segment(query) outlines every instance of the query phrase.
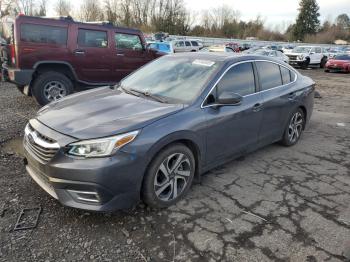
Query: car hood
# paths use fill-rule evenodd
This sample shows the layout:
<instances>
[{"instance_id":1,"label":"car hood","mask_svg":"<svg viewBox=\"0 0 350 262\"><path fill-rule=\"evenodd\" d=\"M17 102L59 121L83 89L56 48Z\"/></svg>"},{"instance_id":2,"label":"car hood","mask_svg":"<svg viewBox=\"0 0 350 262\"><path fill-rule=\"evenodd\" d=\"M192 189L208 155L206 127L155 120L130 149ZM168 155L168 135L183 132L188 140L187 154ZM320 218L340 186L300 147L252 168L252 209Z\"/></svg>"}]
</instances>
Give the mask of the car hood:
<instances>
[{"instance_id":1,"label":"car hood","mask_svg":"<svg viewBox=\"0 0 350 262\"><path fill-rule=\"evenodd\" d=\"M80 139L88 139L108 136L139 129L161 118L177 112L183 108L183 105L177 105L161 103L156 101L150 100L127 94L118 90L114 90L108 87L103 87L71 95L59 101L49 104L38 111L37 120L50 128L66 135Z\"/></svg>"},{"instance_id":2,"label":"car hood","mask_svg":"<svg viewBox=\"0 0 350 262\"><path fill-rule=\"evenodd\" d=\"M334 59L327 61L331 64L341 64L341 65L350 63L350 60L337 60Z\"/></svg>"}]
</instances>

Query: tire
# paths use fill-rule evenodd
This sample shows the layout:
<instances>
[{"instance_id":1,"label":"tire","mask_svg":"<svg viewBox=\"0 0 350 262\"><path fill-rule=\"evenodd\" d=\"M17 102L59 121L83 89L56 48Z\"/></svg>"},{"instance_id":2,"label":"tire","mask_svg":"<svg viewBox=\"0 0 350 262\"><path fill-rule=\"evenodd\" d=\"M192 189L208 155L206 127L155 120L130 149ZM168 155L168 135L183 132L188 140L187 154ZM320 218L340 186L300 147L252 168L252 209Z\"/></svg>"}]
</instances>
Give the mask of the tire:
<instances>
[{"instance_id":1,"label":"tire","mask_svg":"<svg viewBox=\"0 0 350 262\"><path fill-rule=\"evenodd\" d=\"M40 105L45 105L50 102L55 101L68 95L73 93L73 83L68 77L61 73L52 71L48 71L41 74L36 78L32 86L32 93L36 100Z\"/></svg>"},{"instance_id":2,"label":"tire","mask_svg":"<svg viewBox=\"0 0 350 262\"><path fill-rule=\"evenodd\" d=\"M310 59L308 59L302 63L301 68L305 70L306 69L307 69L310 63Z\"/></svg>"},{"instance_id":3,"label":"tire","mask_svg":"<svg viewBox=\"0 0 350 262\"><path fill-rule=\"evenodd\" d=\"M300 108L299 108L293 112L290 117L287 124L286 128L285 128L282 140L280 141L282 145L287 146L291 146L297 143L301 136L305 126L305 115L302 109Z\"/></svg>"},{"instance_id":4,"label":"tire","mask_svg":"<svg viewBox=\"0 0 350 262\"><path fill-rule=\"evenodd\" d=\"M320 68L324 68L327 62L327 58L325 57L323 57L320 63Z\"/></svg>"},{"instance_id":5,"label":"tire","mask_svg":"<svg viewBox=\"0 0 350 262\"><path fill-rule=\"evenodd\" d=\"M16 85L17 88L19 92L20 92L24 95L25 95L24 92L24 86L20 85Z\"/></svg>"},{"instance_id":6,"label":"tire","mask_svg":"<svg viewBox=\"0 0 350 262\"><path fill-rule=\"evenodd\" d=\"M323 70L327 73L329 73L331 71L327 69Z\"/></svg>"},{"instance_id":7,"label":"tire","mask_svg":"<svg viewBox=\"0 0 350 262\"><path fill-rule=\"evenodd\" d=\"M182 144L174 144L167 147L158 153L152 161L148 169L147 170L143 181L141 193L143 201L150 207L159 208L164 208L172 205L176 203L184 197L190 188L194 177L195 169L196 165L193 153L189 148ZM174 186L175 182L177 190L174 192ZM181 159L179 164L177 159Z\"/></svg>"}]
</instances>

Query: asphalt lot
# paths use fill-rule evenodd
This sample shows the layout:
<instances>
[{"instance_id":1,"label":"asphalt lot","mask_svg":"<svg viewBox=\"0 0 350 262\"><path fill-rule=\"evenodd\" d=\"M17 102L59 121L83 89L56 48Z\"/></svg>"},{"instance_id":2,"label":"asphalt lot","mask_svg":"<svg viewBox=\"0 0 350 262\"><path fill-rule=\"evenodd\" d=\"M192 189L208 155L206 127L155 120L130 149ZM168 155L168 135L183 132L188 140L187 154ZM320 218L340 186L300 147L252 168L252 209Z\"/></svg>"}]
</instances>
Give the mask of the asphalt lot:
<instances>
[{"instance_id":1,"label":"asphalt lot","mask_svg":"<svg viewBox=\"0 0 350 262\"><path fill-rule=\"evenodd\" d=\"M326 74L321 69L302 71L313 78L322 97L315 100L315 107L311 122L297 146L287 148L276 144L266 147L205 174L201 183L193 186L187 198L171 208L163 210L151 210L141 204L133 209L107 214L90 213L63 207L40 188L25 173L21 158L20 141L27 118L33 117L38 107L33 100L20 94L14 86L7 84L0 84L0 261L309 261L344 261L350 258L350 75L340 74ZM43 208L37 228L23 231L12 231L21 208L35 207L39 205Z\"/></svg>"}]
</instances>

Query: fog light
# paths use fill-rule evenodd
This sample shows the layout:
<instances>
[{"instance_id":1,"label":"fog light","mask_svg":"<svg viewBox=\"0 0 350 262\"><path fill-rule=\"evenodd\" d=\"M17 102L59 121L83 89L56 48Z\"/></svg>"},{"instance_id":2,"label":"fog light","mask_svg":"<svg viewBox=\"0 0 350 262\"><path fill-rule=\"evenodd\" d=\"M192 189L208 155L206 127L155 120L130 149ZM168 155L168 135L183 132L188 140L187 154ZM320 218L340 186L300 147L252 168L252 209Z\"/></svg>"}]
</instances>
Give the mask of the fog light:
<instances>
[{"instance_id":1,"label":"fog light","mask_svg":"<svg viewBox=\"0 0 350 262\"><path fill-rule=\"evenodd\" d=\"M100 198L97 192L84 191L72 190L67 190L74 199L79 201L93 203L101 203Z\"/></svg>"}]
</instances>

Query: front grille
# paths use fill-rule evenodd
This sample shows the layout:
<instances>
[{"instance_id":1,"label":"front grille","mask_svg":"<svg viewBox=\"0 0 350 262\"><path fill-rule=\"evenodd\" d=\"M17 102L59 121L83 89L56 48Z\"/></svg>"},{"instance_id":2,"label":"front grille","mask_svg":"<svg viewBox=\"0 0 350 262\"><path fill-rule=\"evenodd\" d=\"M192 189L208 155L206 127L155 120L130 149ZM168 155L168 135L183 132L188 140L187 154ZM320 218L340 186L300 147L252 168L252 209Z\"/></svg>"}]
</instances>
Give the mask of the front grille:
<instances>
[{"instance_id":1,"label":"front grille","mask_svg":"<svg viewBox=\"0 0 350 262\"><path fill-rule=\"evenodd\" d=\"M25 128L24 144L27 150L35 157L41 161L41 162L46 163L52 159L57 152L59 148L59 146L56 141L46 136L45 136L37 131L29 124Z\"/></svg>"},{"instance_id":2,"label":"front grille","mask_svg":"<svg viewBox=\"0 0 350 262\"><path fill-rule=\"evenodd\" d=\"M290 60L297 60L297 56L295 55L286 55L288 56Z\"/></svg>"}]
</instances>

